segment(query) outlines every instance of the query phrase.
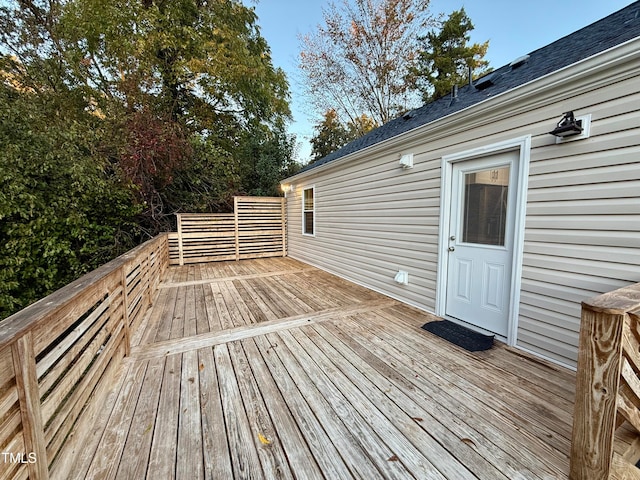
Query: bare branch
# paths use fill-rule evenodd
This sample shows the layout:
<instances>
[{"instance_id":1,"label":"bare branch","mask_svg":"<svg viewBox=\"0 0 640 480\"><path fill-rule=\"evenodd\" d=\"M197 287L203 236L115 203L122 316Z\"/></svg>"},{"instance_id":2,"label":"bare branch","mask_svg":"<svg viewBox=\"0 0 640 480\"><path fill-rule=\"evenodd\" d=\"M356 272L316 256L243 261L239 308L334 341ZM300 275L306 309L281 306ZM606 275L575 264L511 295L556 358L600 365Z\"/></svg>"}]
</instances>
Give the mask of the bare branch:
<instances>
[{"instance_id":1,"label":"bare branch","mask_svg":"<svg viewBox=\"0 0 640 480\"><path fill-rule=\"evenodd\" d=\"M341 0L340 5L332 4L324 12L324 25L318 25L315 31L300 38L302 46L298 63L305 80L307 92L318 112L324 112L334 107L343 118L355 121L363 112L381 124L419 103L420 98L406 80L417 59L420 45L419 38L428 27L435 24L434 17L429 13L429 1L417 0Z\"/></svg>"}]
</instances>

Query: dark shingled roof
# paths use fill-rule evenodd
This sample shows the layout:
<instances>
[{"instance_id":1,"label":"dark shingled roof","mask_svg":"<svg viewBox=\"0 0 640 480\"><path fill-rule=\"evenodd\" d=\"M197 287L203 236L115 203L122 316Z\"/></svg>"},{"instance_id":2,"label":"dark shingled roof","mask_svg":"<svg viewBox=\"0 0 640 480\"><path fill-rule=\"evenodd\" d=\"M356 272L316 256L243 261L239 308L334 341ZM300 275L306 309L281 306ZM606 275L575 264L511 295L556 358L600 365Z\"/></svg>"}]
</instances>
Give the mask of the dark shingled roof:
<instances>
[{"instance_id":1,"label":"dark shingled roof","mask_svg":"<svg viewBox=\"0 0 640 480\"><path fill-rule=\"evenodd\" d=\"M636 37L640 36L640 1L636 1L621 10L533 52L521 58L524 62L517 66L506 65L475 81L473 85L466 85L459 87L457 97L455 101L448 95L409 112L391 121L346 145L332 153L303 168L299 173L305 172L386 140L466 108L592 56Z\"/></svg>"}]
</instances>

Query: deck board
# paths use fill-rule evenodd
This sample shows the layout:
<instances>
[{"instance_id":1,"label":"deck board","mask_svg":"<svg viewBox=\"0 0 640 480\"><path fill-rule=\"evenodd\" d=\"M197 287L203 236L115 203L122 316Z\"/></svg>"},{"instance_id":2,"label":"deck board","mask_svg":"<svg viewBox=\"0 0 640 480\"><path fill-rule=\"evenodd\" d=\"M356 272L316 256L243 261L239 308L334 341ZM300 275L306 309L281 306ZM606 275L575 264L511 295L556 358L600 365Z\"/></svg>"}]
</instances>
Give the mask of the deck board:
<instances>
[{"instance_id":1,"label":"deck board","mask_svg":"<svg viewBox=\"0 0 640 480\"><path fill-rule=\"evenodd\" d=\"M432 418L452 431L457 432L458 441L480 452L506 473L509 478L517 478L518 474L524 474L524 478L538 478L539 472L547 472L548 478L561 478L546 466L546 451L534 451L531 439L509 420L509 412L501 411L504 407L496 403L491 393L474 388L451 369L442 368L442 363L425 358L422 349L411 348L398 333L383 336L367 333L359 324L339 325L338 330L345 342L356 342L374 352L369 356L362 354L370 365L388 365L382 371L384 377L394 382L390 387L404 391L423 407ZM510 461L518 457L519 468L513 469ZM442 359L442 353L436 350L432 354ZM523 443L527 444L526 450L519 449Z\"/></svg>"},{"instance_id":2,"label":"deck board","mask_svg":"<svg viewBox=\"0 0 640 480\"><path fill-rule=\"evenodd\" d=\"M292 472L304 472L308 477L317 478L323 476L314 458L306 453L300 446L305 444L306 440L293 416L289 411L286 400L282 395L277 382L274 378L274 373L269 368L256 344L252 339L242 343L247 364L250 364L255 376L255 381L251 382L252 396L264 400L263 418L273 418L273 424L261 427L261 442L270 445L279 442L282 446L282 451L290 463ZM233 344L239 357L243 354L239 351L239 344ZM285 463L281 458L279 463Z\"/></svg>"},{"instance_id":3,"label":"deck board","mask_svg":"<svg viewBox=\"0 0 640 480\"><path fill-rule=\"evenodd\" d=\"M171 479L175 478L175 473L177 458L177 437L180 406L180 387L182 360L182 355L173 355L166 358L164 368L157 413L153 430L153 437L148 460L146 479ZM125 461L129 458L125 457Z\"/></svg>"},{"instance_id":4,"label":"deck board","mask_svg":"<svg viewBox=\"0 0 640 480\"><path fill-rule=\"evenodd\" d=\"M349 421L349 417L354 415L353 410L346 407L346 402L340 403L340 398L333 389L323 387L318 377L323 373L309 368L313 365L309 365L306 370L281 337L275 334L266 336L271 345L271 349L280 360L291 377L301 395L302 400L311 411L310 421L316 422L321 418L319 427L324 429L330 443L334 445L339 455L354 476L361 478L379 478L381 474L375 463L371 462L370 453L362 443L368 441L368 432L359 436L357 430L348 427L356 421ZM388 451L383 453L383 458L390 458L392 452Z\"/></svg>"},{"instance_id":5,"label":"deck board","mask_svg":"<svg viewBox=\"0 0 640 480\"><path fill-rule=\"evenodd\" d=\"M263 473L254 439L260 432L251 430L238 383L238 379L234 373L233 366L229 350L227 345L220 345L215 347L214 354L220 382L220 394L223 400L223 409L225 420L227 441L231 455L233 471L236 478L245 478L256 479L263 478Z\"/></svg>"},{"instance_id":6,"label":"deck board","mask_svg":"<svg viewBox=\"0 0 640 480\"><path fill-rule=\"evenodd\" d=\"M153 428L157 416L158 402L162 379L162 374L165 363L163 359L154 359L148 362L142 385L124 447L123 452L128 461L119 461L118 470L115 478L144 478L153 434Z\"/></svg>"},{"instance_id":7,"label":"deck board","mask_svg":"<svg viewBox=\"0 0 640 480\"><path fill-rule=\"evenodd\" d=\"M171 267L146 318L123 368L114 374L114 388L100 414L92 414L90 424L80 424L73 440L80 445L85 434L92 448L76 457L76 478L162 478L349 479L353 478L545 480L567 478L575 374L500 344L486 352L469 353L418 328L435 317L287 257L245 261Z\"/></svg>"},{"instance_id":8,"label":"deck board","mask_svg":"<svg viewBox=\"0 0 640 480\"><path fill-rule=\"evenodd\" d=\"M462 477L467 476L469 472L461 465L432 437L418 426L414 420L400 409L353 365L354 356L342 357L330 344L323 340L312 330L307 328L286 332L296 340L308 357L303 357L306 364L314 361L316 365L326 376L326 380L330 381L340 392L351 406L357 405L359 412L367 427L372 430L370 437L373 442L385 444L392 455L381 455L382 460L386 457L388 463L383 465L401 464L416 478L430 478L437 479L451 477L457 474ZM371 448L371 442L363 445L367 449Z\"/></svg>"},{"instance_id":9,"label":"deck board","mask_svg":"<svg viewBox=\"0 0 640 480\"><path fill-rule=\"evenodd\" d=\"M553 447L555 452L569 450L572 405L560 399L545 395L531 383L522 384L526 379L510 375L506 364L504 369L496 369L483 361L479 361L483 357L495 354L494 350L477 354L458 349L459 355L450 358L441 365L446 367L443 371L454 374L447 379L462 389L483 394L483 402L495 409L499 409L506 416L517 420L518 426L530 427L526 430L542 439L544 444ZM445 358L450 350L448 343L432 335L416 338L396 323L397 319L387 316L377 325L384 325L385 329L380 332L388 342L404 339L412 339L412 348L429 348L432 353ZM413 349L413 357L426 360L424 356ZM567 410L562 410L563 405Z\"/></svg>"},{"instance_id":10,"label":"deck board","mask_svg":"<svg viewBox=\"0 0 640 480\"><path fill-rule=\"evenodd\" d=\"M85 478L115 479L122 458L127 437L134 418L134 413L148 363L148 361L133 363L127 373L127 377L115 402L112 414L109 419L98 447Z\"/></svg>"},{"instance_id":11,"label":"deck board","mask_svg":"<svg viewBox=\"0 0 640 480\"><path fill-rule=\"evenodd\" d=\"M403 433L426 452L436 454L439 461L446 459L443 469L447 469L457 464L451 457L458 459L466 466L466 475L476 471L482 478L506 479L510 478L495 468L487 458L492 456L493 450L485 448L485 441L479 439L477 432L461 429L457 421L446 422L450 417L450 411L445 415L433 415L421 405L407 379L400 376L398 371L391 367L374 352L378 352L374 345L364 345L327 324L315 329L315 335L321 336L328 346L332 346L345 358L351 359L353 368L346 368L345 375L360 372L365 376L368 383L360 381L363 389L373 384L378 388L369 392L370 398L376 398L381 405L389 399L392 403L394 422L402 426Z\"/></svg>"}]
</instances>

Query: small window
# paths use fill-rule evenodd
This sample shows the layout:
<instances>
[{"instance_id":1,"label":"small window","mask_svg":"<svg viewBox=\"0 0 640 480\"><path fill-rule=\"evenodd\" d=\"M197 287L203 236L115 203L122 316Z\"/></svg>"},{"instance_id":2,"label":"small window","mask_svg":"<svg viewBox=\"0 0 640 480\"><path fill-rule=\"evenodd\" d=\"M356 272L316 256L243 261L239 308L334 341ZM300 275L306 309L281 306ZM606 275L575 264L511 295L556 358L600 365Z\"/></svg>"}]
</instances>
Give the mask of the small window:
<instances>
[{"instance_id":1,"label":"small window","mask_svg":"<svg viewBox=\"0 0 640 480\"><path fill-rule=\"evenodd\" d=\"M315 215L314 204L314 188L312 187L303 190L303 217L302 215L303 223L303 234L308 235L315 235L314 226L314 219Z\"/></svg>"},{"instance_id":2,"label":"small window","mask_svg":"<svg viewBox=\"0 0 640 480\"><path fill-rule=\"evenodd\" d=\"M467 173L465 175L464 222L463 226L462 237L464 243L472 243L497 246L505 246L505 238L507 215L507 204L510 170L510 166L505 167Z\"/></svg>"}]
</instances>

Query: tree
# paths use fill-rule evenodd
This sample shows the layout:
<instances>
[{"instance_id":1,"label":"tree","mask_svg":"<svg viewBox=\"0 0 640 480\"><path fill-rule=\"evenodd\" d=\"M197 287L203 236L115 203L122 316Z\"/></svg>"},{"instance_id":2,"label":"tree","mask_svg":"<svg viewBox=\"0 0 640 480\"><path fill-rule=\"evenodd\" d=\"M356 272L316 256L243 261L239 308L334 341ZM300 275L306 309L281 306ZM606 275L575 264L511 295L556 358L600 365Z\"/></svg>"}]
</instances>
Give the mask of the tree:
<instances>
[{"instance_id":1,"label":"tree","mask_svg":"<svg viewBox=\"0 0 640 480\"><path fill-rule=\"evenodd\" d=\"M222 179L215 178L218 173L216 169L200 171L198 184L217 187L197 190L207 198L194 199L194 190L183 180L197 177L195 169L211 163L232 159L239 164L249 160L241 153L255 140L254 133L263 129L280 132L289 116L288 85L283 71L272 66L268 45L257 28L255 12L238 1L160 0L107 5L101 0L76 0L77 8L69 11L66 24L79 58L97 59L91 63L93 82L104 92L116 92L124 105L118 105L121 131L126 142L119 147L120 161L139 187L146 209L145 222L150 233L169 228L165 218L182 209L192 210L208 204L211 210L222 207L235 194L248 192L257 186L241 182L234 176L245 170L241 165L221 170ZM207 145L197 153L211 152L215 159L194 158L193 144ZM172 182L176 182L186 189L182 198ZM105 33L89 43L85 39L95 37L95 31ZM223 184L231 189L225 192L218 190ZM192 206L184 202L187 197L195 202ZM128 40L121 39L124 28ZM186 176L178 182L178 173Z\"/></svg>"},{"instance_id":2,"label":"tree","mask_svg":"<svg viewBox=\"0 0 640 480\"><path fill-rule=\"evenodd\" d=\"M354 122L363 112L379 124L383 124L416 104L419 99L406 79L417 58L419 44L418 33L433 25L433 19L428 10L429 2L424 0L342 0L338 7L333 2L324 13L324 25L318 25L316 31L301 37L302 46L299 58L299 65L305 82L308 95L317 111L322 113L334 108L339 116Z\"/></svg>"},{"instance_id":3,"label":"tree","mask_svg":"<svg viewBox=\"0 0 640 480\"><path fill-rule=\"evenodd\" d=\"M417 66L414 72L417 87L422 93L423 100L427 102L441 97L449 93L454 85L461 85L468 81L469 68L474 76L479 76L489 71L489 62L483 59L489 46L489 41L479 44L468 45L470 38L469 33L475 28L463 8L451 13L438 32L431 31L421 38L423 49L420 53Z\"/></svg>"},{"instance_id":4,"label":"tree","mask_svg":"<svg viewBox=\"0 0 640 480\"><path fill-rule=\"evenodd\" d=\"M56 34L64 36L64 56L76 76L102 92L104 100L118 96L129 110L137 109L138 103L152 102L156 110L171 114L169 118L182 119L198 132L210 128L210 122L230 116L242 123L256 121L265 123L281 121L289 115L287 82L283 71L272 66L268 44L259 32L255 11L236 0L217 0L205 2L198 0L147 0L140 2L105 2L101 0L69 0L61 11Z\"/></svg>"},{"instance_id":5,"label":"tree","mask_svg":"<svg viewBox=\"0 0 640 480\"><path fill-rule=\"evenodd\" d=\"M95 125L100 121L92 115L72 110L61 111L56 103L40 101L34 93L20 92L0 81L0 224L0 318L7 316L57 289L132 247L137 234L133 218L140 212L130 188L122 182L101 150L101 132Z\"/></svg>"},{"instance_id":6,"label":"tree","mask_svg":"<svg viewBox=\"0 0 640 480\"><path fill-rule=\"evenodd\" d=\"M311 140L312 148L311 157L313 162L314 161L324 157L337 150L348 142L349 138L349 132L338 119L337 113L334 109L330 109L325 112L323 120L314 126L316 133Z\"/></svg>"},{"instance_id":7,"label":"tree","mask_svg":"<svg viewBox=\"0 0 640 480\"><path fill-rule=\"evenodd\" d=\"M102 0L7 0L0 3L0 186L0 244L0 316L47 294L138 242L170 228L174 213L182 211L216 212L229 209L233 195L254 192L276 192L279 173L296 167L291 160L293 141L282 132L289 117L288 85L283 71L273 66L268 45L259 30L254 9L246 7L238 0L154 0L106 2Z\"/></svg>"},{"instance_id":8,"label":"tree","mask_svg":"<svg viewBox=\"0 0 640 480\"><path fill-rule=\"evenodd\" d=\"M173 181L163 189L161 199L170 211L199 213L220 212L227 212L233 210L233 195L241 190L241 178L238 163L231 153L219 145L212 137L191 137L191 144L190 149L192 154L188 160L173 171ZM205 174L205 172L215 172L215 174Z\"/></svg>"},{"instance_id":9,"label":"tree","mask_svg":"<svg viewBox=\"0 0 640 480\"><path fill-rule=\"evenodd\" d=\"M337 112L334 109L330 109L325 112L323 120L315 125L316 135L311 139L312 149L312 161L322 158L337 150L349 142L364 135L378 126L373 119L364 114L356 117L345 125L339 120Z\"/></svg>"},{"instance_id":10,"label":"tree","mask_svg":"<svg viewBox=\"0 0 640 480\"><path fill-rule=\"evenodd\" d=\"M240 179L242 183L241 190L246 194L256 196L277 196L281 194L280 185L280 180L296 173L299 168L293 159L295 140L287 134L283 128L270 130L262 126L255 129L238 153L241 159L240 164Z\"/></svg>"},{"instance_id":11,"label":"tree","mask_svg":"<svg viewBox=\"0 0 640 480\"><path fill-rule=\"evenodd\" d=\"M366 134L379 126L374 119L370 117L365 114L363 114L350 121L347 125L348 130L350 134L351 140L358 138Z\"/></svg>"},{"instance_id":12,"label":"tree","mask_svg":"<svg viewBox=\"0 0 640 480\"><path fill-rule=\"evenodd\" d=\"M167 229L174 212L192 208L181 197L174 182L186 189L183 198L191 198L195 209L208 205L212 210L226 204L229 197L258 187L231 178L245 169L239 165L222 171L225 178L218 182L216 169L205 169L199 172L200 184L217 187L199 190L206 198L195 199L184 179L198 177L194 169L229 159L237 163L250 160L242 154L255 139L253 134L265 128L278 136L289 117L288 86L284 72L273 66L268 45L260 34L254 9L245 7L239 0L146 0L138 2L91 0L13 0L0 6L0 47L13 56L6 56L6 70L25 88L50 99L55 92L63 108L89 109L101 117L104 131L110 133L103 147L123 175L135 186L143 211L140 220L148 236ZM195 156L207 153L215 155L211 160ZM218 187L223 185L233 189L222 193ZM207 147L194 149L194 144Z\"/></svg>"}]
</instances>

